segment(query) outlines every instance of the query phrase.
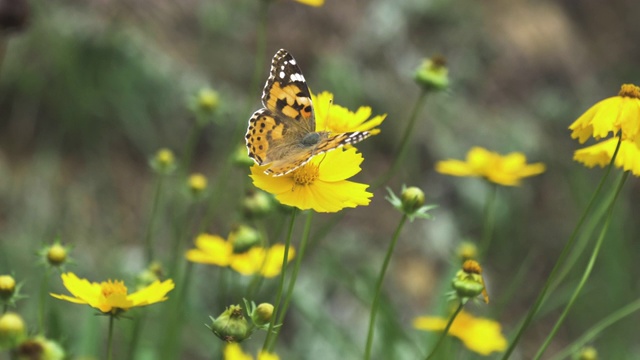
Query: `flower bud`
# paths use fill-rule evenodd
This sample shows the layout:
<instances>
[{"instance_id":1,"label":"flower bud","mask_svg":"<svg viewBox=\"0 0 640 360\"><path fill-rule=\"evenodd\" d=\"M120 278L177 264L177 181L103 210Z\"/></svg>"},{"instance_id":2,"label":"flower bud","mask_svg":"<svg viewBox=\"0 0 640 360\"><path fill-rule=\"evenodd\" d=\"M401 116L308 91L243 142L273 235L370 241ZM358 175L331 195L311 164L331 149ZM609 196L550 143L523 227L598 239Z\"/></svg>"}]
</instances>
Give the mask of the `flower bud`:
<instances>
[{"instance_id":1,"label":"flower bud","mask_svg":"<svg viewBox=\"0 0 640 360\"><path fill-rule=\"evenodd\" d=\"M242 206L243 212L247 218L255 218L263 216L271 212L273 208L274 203L271 197L266 193L262 191L251 191L243 200Z\"/></svg>"},{"instance_id":2,"label":"flower bud","mask_svg":"<svg viewBox=\"0 0 640 360\"><path fill-rule=\"evenodd\" d=\"M4 349L13 348L19 344L26 337L26 329L24 321L18 314L11 312L7 312L0 316L0 349Z\"/></svg>"},{"instance_id":3,"label":"flower bud","mask_svg":"<svg viewBox=\"0 0 640 360\"><path fill-rule=\"evenodd\" d=\"M217 318L215 319L211 317L212 323L210 328L215 335L222 340L228 342L241 342L251 336L255 328L251 326L245 318L242 312L242 308L238 305L231 305Z\"/></svg>"},{"instance_id":4,"label":"flower bud","mask_svg":"<svg viewBox=\"0 0 640 360\"><path fill-rule=\"evenodd\" d=\"M420 189L416 187L409 187L402 190L401 196L402 207L405 212L409 214L413 214L424 205L425 197L424 192Z\"/></svg>"},{"instance_id":5,"label":"flower bud","mask_svg":"<svg viewBox=\"0 0 640 360\"><path fill-rule=\"evenodd\" d=\"M254 311L251 315L251 317L255 325L259 327L263 327L269 324L271 320L274 310L274 306L269 303L261 303L256 307Z\"/></svg>"},{"instance_id":6,"label":"flower bud","mask_svg":"<svg viewBox=\"0 0 640 360\"><path fill-rule=\"evenodd\" d=\"M164 270L160 262L154 261L145 269L137 275L136 280L136 289L140 290L150 285L156 281L161 281L164 275Z\"/></svg>"},{"instance_id":7,"label":"flower bud","mask_svg":"<svg viewBox=\"0 0 640 360\"><path fill-rule=\"evenodd\" d=\"M474 260L477 256L478 250L477 246L473 243L468 241L464 241L457 246L456 253L457 257L461 259L463 263L467 260Z\"/></svg>"},{"instance_id":8,"label":"flower bud","mask_svg":"<svg viewBox=\"0 0 640 360\"><path fill-rule=\"evenodd\" d=\"M207 188L207 178L203 174L199 173L195 173L189 176L188 183L189 189L192 195L196 197L200 196Z\"/></svg>"},{"instance_id":9,"label":"flower bud","mask_svg":"<svg viewBox=\"0 0 640 360\"><path fill-rule=\"evenodd\" d=\"M468 260L463 263L462 268L456 275L452 281L452 286L456 293L457 297L464 301L475 298L482 294L486 303L488 303L489 299L485 287L484 281L481 274L482 270L479 264L473 260Z\"/></svg>"},{"instance_id":10,"label":"flower bud","mask_svg":"<svg viewBox=\"0 0 640 360\"><path fill-rule=\"evenodd\" d=\"M12 276L8 275L0 275L0 300L4 301L8 300L12 297L15 292L16 288L16 284L15 280Z\"/></svg>"},{"instance_id":11,"label":"flower bud","mask_svg":"<svg viewBox=\"0 0 640 360\"><path fill-rule=\"evenodd\" d=\"M425 91L431 91L429 90L438 91L445 90L449 87L448 71L446 64L446 59L442 56L435 56L430 59L425 59L420 67L415 72L414 78L417 83L422 86Z\"/></svg>"},{"instance_id":12,"label":"flower bud","mask_svg":"<svg viewBox=\"0 0 640 360\"><path fill-rule=\"evenodd\" d=\"M244 225L240 225L230 232L229 236L228 241L233 244L233 253L238 254L246 252L253 247L261 244L261 237L260 233L256 230L250 227Z\"/></svg>"},{"instance_id":13,"label":"flower bud","mask_svg":"<svg viewBox=\"0 0 640 360\"><path fill-rule=\"evenodd\" d=\"M237 147L231 156L232 163L240 168L245 168L251 166L256 163L249 157L246 146L243 142L243 144Z\"/></svg>"},{"instance_id":14,"label":"flower bud","mask_svg":"<svg viewBox=\"0 0 640 360\"><path fill-rule=\"evenodd\" d=\"M198 92L197 99L197 109L204 114L210 114L214 112L218 108L220 100L218 92L215 91L209 88L203 88Z\"/></svg>"},{"instance_id":15,"label":"flower bud","mask_svg":"<svg viewBox=\"0 0 640 360\"><path fill-rule=\"evenodd\" d=\"M597 350L593 347L589 346L581 349L575 358L577 360L596 360L598 359L598 355Z\"/></svg>"},{"instance_id":16,"label":"flower bud","mask_svg":"<svg viewBox=\"0 0 640 360\"><path fill-rule=\"evenodd\" d=\"M175 157L172 151L166 148L163 148L158 151L154 157L150 162L152 168L159 173L164 174L168 174L172 172L176 168L176 164Z\"/></svg>"},{"instance_id":17,"label":"flower bud","mask_svg":"<svg viewBox=\"0 0 640 360\"><path fill-rule=\"evenodd\" d=\"M57 267L63 265L67 260L67 252L68 252L67 248L58 243L54 243L51 247L49 247L46 255L48 263L53 266Z\"/></svg>"},{"instance_id":18,"label":"flower bud","mask_svg":"<svg viewBox=\"0 0 640 360\"><path fill-rule=\"evenodd\" d=\"M21 343L16 350L17 358L20 360L30 360L34 359L43 360L63 360L65 357L65 353L62 347L57 342L47 339L41 335Z\"/></svg>"}]
</instances>

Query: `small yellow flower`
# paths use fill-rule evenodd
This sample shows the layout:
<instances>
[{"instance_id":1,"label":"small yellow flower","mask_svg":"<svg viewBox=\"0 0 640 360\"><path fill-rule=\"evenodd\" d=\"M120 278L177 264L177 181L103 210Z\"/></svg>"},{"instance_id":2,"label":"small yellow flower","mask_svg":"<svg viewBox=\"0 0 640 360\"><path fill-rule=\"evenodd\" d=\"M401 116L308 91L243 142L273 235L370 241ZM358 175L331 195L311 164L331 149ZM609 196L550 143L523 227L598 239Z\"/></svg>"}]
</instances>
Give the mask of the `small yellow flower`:
<instances>
[{"instance_id":1,"label":"small yellow flower","mask_svg":"<svg viewBox=\"0 0 640 360\"><path fill-rule=\"evenodd\" d=\"M309 6L318 7L322 6L324 4L324 0L293 0L295 1Z\"/></svg>"},{"instance_id":2,"label":"small yellow flower","mask_svg":"<svg viewBox=\"0 0 640 360\"><path fill-rule=\"evenodd\" d=\"M312 209L318 212L336 212L344 208L368 205L373 194L366 191L369 185L353 182L345 180L361 171L360 165L364 159L361 154L357 153L355 148L349 149L338 149L315 157L305 165L285 175L276 177L268 175L264 173L266 166L255 165L251 167L251 177L255 186L274 195L279 202L285 205L293 206L303 210Z\"/></svg>"},{"instance_id":3,"label":"small yellow flower","mask_svg":"<svg viewBox=\"0 0 640 360\"><path fill-rule=\"evenodd\" d=\"M280 244L276 244L267 249L259 246L254 246L242 253L235 253L232 238L228 241L217 235L202 234L197 237L195 242L196 248L188 250L185 255L187 259L192 262L214 265L222 267L230 267L234 270L244 275L252 275L258 273L265 277L269 278L274 277L280 274L284 252L284 245ZM288 261L291 261L295 255L295 250L290 247L289 252Z\"/></svg>"},{"instance_id":4,"label":"small yellow flower","mask_svg":"<svg viewBox=\"0 0 640 360\"><path fill-rule=\"evenodd\" d=\"M154 156L149 162L152 168L157 172L161 174L168 174L174 171L177 166L174 153L170 149L164 148L160 148Z\"/></svg>"},{"instance_id":5,"label":"small yellow flower","mask_svg":"<svg viewBox=\"0 0 640 360\"><path fill-rule=\"evenodd\" d=\"M223 360L253 360L253 357L249 354L243 352L239 344L235 343L230 343L225 346ZM256 359L257 360L278 360L280 359L277 354L261 351Z\"/></svg>"},{"instance_id":6,"label":"small yellow flower","mask_svg":"<svg viewBox=\"0 0 640 360\"><path fill-rule=\"evenodd\" d=\"M496 321L485 318L477 318L462 310L454 320L449 330L448 335L454 336L461 340L467 348L477 353L485 356L495 352L500 352L505 350L507 346L507 341L501 332L501 325ZM438 317L416 317L413 322L413 327L420 330L435 331L443 331L449 319Z\"/></svg>"},{"instance_id":7,"label":"small yellow flower","mask_svg":"<svg viewBox=\"0 0 640 360\"><path fill-rule=\"evenodd\" d=\"M67 261L68 249L64 246L59 243L55 243L50 247L48 249L46 255L48 263L54 266L59 266L63 264Z\"/></svg>"},{"instance_id":8,"label":"small yellow flower","mask_svg":"<svg viewBox=\"0 0 640 360\"><path fill-rule=\"evenodd\" d=\"M201 194L202 192L206 190L207 186L207 179L203 174L199 173L194 173L189 176L188 181L189 190L190 190L192 194L197 195Z\"/></svg>"},{"instance_id":9,"label":"small yellow flower","mask_svg":"<svg viewBox=\"0 0 640 360\"><path fill-rule=\"evenodd\" d=\"M453 160L449 160L441 161L436 164L436 171L446 175L469 177L483 177L487 180L494 183L505 186L517 186L523 178L537 175L545 172L545 165L541 163L527 164L525 155L518 152L511 153L503 156L480 147L473 147L467 154L467 161Z\"/></svg>"},{"instance_id":10,"label":"small yellow flower","mask_svg":"<svg viewBox=\"0 0 640 360\"><path fill-rule=\"evenodd\" d=\"M575 151L573 159L591 168L597 165L601 167L605 167L610 163L616 148L618 142L618 138L612 138L607 140L599 142L593 145ZM630 171L636 176L640 176L640 148L635 142L628 140L622 140L615 161L615 166L626 171Z\"/></svg>"},{"instance_id":11,"label":"small yellow flower","mask_svg":"<svg viewBox=\"0 0 640 360\"><path fill-rule=\"evenodd\" d=\"M472 260L477 258L478 250L477 246L473 243L468 241L463 241L456 249L456 254L463 262L467 260Z\"/></svg>"},{"instance_id":12,"label":"small yellow flower","mask_svg":"<svg viewBox=\"0 0 640 360\"><path fill-rule=\"evenodd\" d=\"M613 97L608 98L597 103L589 109L568 127L572 132L571 137L579 140L582 144L590 137L597 139L607 137L611 132L615 136L620 130L622 138L640 142L640 87L630 84L623 84L618 95Z\"/></svg>"},{"instance_id":13,"label":"small yellow flower","mask_svg":"<svg viewBox=\"0 0 640 360\"><path fill-rule=\"evenodd\" d=\"M122 281L117 281L109 280L105 282L97 283L91 283L87 280L78 278L74 273L69 272L61 275L65 287L74 297L58 294L49 294L58 299L80 304L87 304L105 313L117 314L130 308L144 306L167 300L166 294L175 287L173 280L169 279L163 282L157 281L146 287L131 294L127 294L127 289Z\"/></svg>"},{"instance_id":14,"label":"small yellow flower","mask_svg":"<svg viewBox=\"0 0 640 360\"><path fill-rule=\"evenodd\" d=\"M333 104L333 94L325 91L317 95L312 94L312 101L314 105L314 109L317 129L338 133L358 131L368 131L373 135L379 134L380 130L375 128L385 120L386 114L376 116L370 119L373 110L367 106L361 106L355 113L339 105Z\"/></svg>"}]
</instances>

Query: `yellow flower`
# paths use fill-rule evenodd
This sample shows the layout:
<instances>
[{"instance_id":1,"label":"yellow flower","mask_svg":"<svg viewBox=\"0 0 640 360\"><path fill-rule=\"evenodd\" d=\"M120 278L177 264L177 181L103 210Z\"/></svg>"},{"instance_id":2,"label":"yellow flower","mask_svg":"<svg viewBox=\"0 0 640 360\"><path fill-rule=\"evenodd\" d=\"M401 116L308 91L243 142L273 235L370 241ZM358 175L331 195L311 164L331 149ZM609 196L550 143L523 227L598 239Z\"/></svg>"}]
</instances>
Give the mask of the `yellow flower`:
<instances>
[{"instance_id":1,"label":"yellow flower","mask_svg":"<svg viewBox=\"0 0 640 360\"><path fill-rule=\"evenodd\" d=\"M616 135L620 130L622 138L640 142L640 87L630 84L622 85L618 96L611 97L601 101L594 105L568 127L572 132L571 137L578 140L583 143L590 137L597 139L603 138L608 136L610 132Z\"/></svg>"},{"instance_id":2,"label":"yellow flower","mask_svg":"<svg viewBox=\"0 0 640 360\"><path fill-rule=\"evenodd\" d=\"M104 313L116 314L134 307L144 306L167 300L166 294L175 287L173 280L169 279L163 282L157 281L146 287L131 294L127 294L127 289L122 281L117 281L109 280L105 282L97 283L91 283L87 280L78 278L74 273L69 272L61 275L62 280L65 287L73 296L54 294L49 294L58 299L80 304L86 304L98 309Z\"/></svg>"},{"instance_id":3,"label":"yellow flower","mask_svg":"<svg viewBox=\"0 0 640 360\"><path fill-rule=\"evenodd\" d=\"M309 5L307 6L319 7L323 5L324 4L324 0L294 0L302 4Z\"/></svg>"},{"instance_id":4,"label":"yellow flower","mask_svg":"<svg viewBox=\"0 0 640 360\"><path fill-rule=\"evenodd\" d=\"M269 278L274 277L280 274L284 252L284 245L280 244L276 244L267 249L257 246L252 247L246 251L241 253L234 253L234 248L231 234L228 241L216 235L202 234L196 238L196 249L192 249L187 251L185 256L189 261L197 263L209 264L224 267L228 266L243 275L252 275L258 273L264 277ZM295 255L295 249L289 248L288 261L291 261Z\"/></svg>"},{"instance_id":5,"label":"yellow flower","mask_svg":"<svg viewBox=\"0 0 640 360\"><path fill-rule=\"evenodd\" d=\"M481 355L488 355L494 352L500 352L505 350L507 346L507 341L501 332L501 326L498 322L485 318L477 318L462 310L454 320L449 330L448 334L461 340L467 348ZM421 330L434 331L443 331L449 319L437 317L416 317L413 323L414 328Z\"/></svg>"},{"instance_id":6,"label":"yellow flower","mask_svg":"<svg viewBox=\"0 0 640 360\"><path fill-rule=\"evenodd\" d=\"M604 167L610 163L617 145L618 138L613 138L599 142L591 146L574 151L574 160L582 163L587 167L591 168L597 165ZM625 171L630 171L636 176L640 176L640 148L635 142L628 140L622 140L615 161L615 166L621 168Z\"/></svg>"},{"instance_id":7,"label":"yellow flower","mask_svg":"<svg viewBox=\"0 0 640 360\"><path fill-rule=\"evenodd\" d=\"M255 165L251 167L251 177L255 186L274 195L279 202L285 205L294 206L302 210L312 209L318 212L336 212L346 207L355 207L361 205L368 205L373 194L366 191L368 185L345 180L359 173L363 158L361 154L357 153L355 148L339 149L315 157L305 165L283 176L274 177L264 173L265 167Z\"/></svg>"},{"instance_id":8,"label":"yellow flower","mask_svg":"<svg viewBox=\"0 0 640 360\"><path fill-rule=\"evenodd\" d=\"M250 354L244 353L238 343L230 343L225 346L224 353L224 360L253 360L253 358ZM258 355L257 360L278 360L280 359L277 354L261 351Z\"/></svg>"},{"instance_id":9,"label":"yellow flower","mask_svg":"<svg viewBox=\"0 0 640 360\"><path fill-rule=\"evenodd\" d=\"M541 163L527 164L525 155L518 152L511 153L503 156L480 147L473 147L467 154L466 162L458 160L449 160L441 161L436 164L436 171L444 174L456 176L479 177L483 177L489 181L500 185L509 186L514 186L519 185L522 178L537 175L545 171L545 165Z\"/></svg>"},{"instance_id":10,"label":"yellow flower","mask_svg":"<svg viewBox=\"0 0 640 360\"><path fill-rule=\"evenodd\" d=\"M368 131L373 135L379 134L380 130L374 128L381 124L386 118L386 114L376 116L370 120L372 109L366 106L361 106L355 113L339 105L333 104L333 94L325 91L317 95L312 94L312 99L316 121L316 129L338 133L358 131Z\"/></svg>"}]
</instances>

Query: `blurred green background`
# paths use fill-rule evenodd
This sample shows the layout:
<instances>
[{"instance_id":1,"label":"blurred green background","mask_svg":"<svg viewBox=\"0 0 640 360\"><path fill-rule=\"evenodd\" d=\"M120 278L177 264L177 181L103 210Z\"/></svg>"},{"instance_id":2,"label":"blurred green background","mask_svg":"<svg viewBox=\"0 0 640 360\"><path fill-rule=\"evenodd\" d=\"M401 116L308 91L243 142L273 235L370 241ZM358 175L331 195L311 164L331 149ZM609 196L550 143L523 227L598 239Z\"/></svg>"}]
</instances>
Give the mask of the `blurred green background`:
<instances>
[{"instance_id":1,"label":"blurred green background","mask_svg":"<svg viewBox=\"0 0 640 360\"><path fill-rule=\"evenodd\" d=\"M212 185L224 177L246 179L249 170L233 168L224 174L227 157L244 139L230 139L258 107L271 56L282 47L295 56L313 92L332 91L335 103L354 109L367 104L375 114L388 113L380 134L357 146L366 157L356 181L371 183L390 166L419 89L411 77L424 58L439 54L446 56L452 85L447 92L430 95L420 116L404 166L388 185L397 191L402 184L422 187L430 202L440 204L434 221L416 221L405 228L385 283L385 300L376 341L379 359L416 359L416 347L424 351L432 335L410 329L413 316L442 313L449 279L457 265L453 252L462 239L479 240L487 186L481 180L449 177L434 172L434 162L448 158L462 159L470 147L478 145L503 153L522 151L531 162L546 162L548 171L516 188L499 188L494 242L483 265L492 305L471 306L474 313L497 318L508 336L531 304L604 171L572 162L573 151L581 146L569 137L568 125L596 101L615 95L622 83L640 83L640 29L637 25L640 3L635 0L556 1L328 0L322 8L311 8L289 0L275 1L267 11L266 51L259 85L252 87L261 9L260 0L191 0L47 1L31 0L28 21L22 32L5 32L0 84L0 273L14 273L30 297L18 306L28 321L35 321L35 300L43 268L35 266L37 248L57 237L75 246L73 271L92 280L127 277L143 268L142 243L152 197L153 175L147 160L159 147L170 147L180 157L195 120L187 104L201 87L210 87L220 93L221 106L198 142L190 170L207 174ZM347 211L336 227L313 244L303 264L294 304L277 349L285 359L358 359L363 347L373 282L399 214L384 199L385 189L379 188L370 206ZM637 216L640 188L635 178L626 184L609 236L587 287L547 354L564 347L597 321L640 295L640 285L634 267L640 257L639 230ZM202 324L239 299L229 295L222 303L212 271L203 267L190 301L182 358L210 358L215 339ZM567 284L556 292L538 321L528 330L514 358L529 359L547 334L587 261L579 261ZM593 342L605 359L637 359L640 355L636 315L614 325ZM228 180L213 220L204 228L225 237L232 225L240 220L239 202L246 188ZM103 335L68 330L71 304L54 303L65 344L77 355L99 355ZM172 222L180 213L180 178L174 178L175 194L166 197L155 233L163 245L172 234ZM314 232L319 232L335 218L320 214L314 218ZM148 354L153 359L153 340L147 339ZM258 301L274 301L267 290ZM470 352L461 351L459 359L475 358ZM61 292L57 276L50 282Z\"/></svg>"}]
</instances>

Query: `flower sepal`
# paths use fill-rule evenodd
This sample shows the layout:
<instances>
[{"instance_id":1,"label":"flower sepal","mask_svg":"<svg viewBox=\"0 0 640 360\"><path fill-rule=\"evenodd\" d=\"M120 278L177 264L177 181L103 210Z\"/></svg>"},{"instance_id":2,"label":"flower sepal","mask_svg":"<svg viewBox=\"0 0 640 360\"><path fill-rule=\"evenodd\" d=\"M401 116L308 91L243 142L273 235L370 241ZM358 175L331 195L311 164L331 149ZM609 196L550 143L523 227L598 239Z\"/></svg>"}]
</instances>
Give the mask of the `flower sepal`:
<instances>
[{"instance_id":1,"label":"flower sepal","mask_svg":"<svg viewBox=\"0 0 640 360\"><path fill-rule=\"evenodd\" d=\"M432 215L427 212L439 206L435 204L424 205L424 193L418 187L407 187L403 185L400 197L396 196L390 188L386 188L390 195L385 198L392 204L392 206L404 214L412 221L416 218L427 219L433 219Z\"/></svg>"}]
</instances>

